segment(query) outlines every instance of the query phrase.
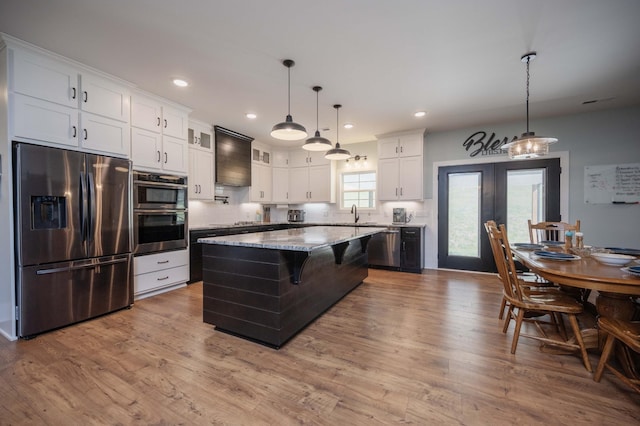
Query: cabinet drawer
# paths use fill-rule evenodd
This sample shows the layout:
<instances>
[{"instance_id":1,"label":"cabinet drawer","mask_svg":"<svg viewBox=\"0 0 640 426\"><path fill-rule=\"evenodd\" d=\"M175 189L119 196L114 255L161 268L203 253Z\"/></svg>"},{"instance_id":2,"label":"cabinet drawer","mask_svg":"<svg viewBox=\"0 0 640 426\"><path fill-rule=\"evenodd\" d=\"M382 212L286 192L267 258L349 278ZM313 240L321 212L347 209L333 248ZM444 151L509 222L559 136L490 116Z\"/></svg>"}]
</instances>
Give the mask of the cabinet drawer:
<instances>
[{"instance_id":1,"label":"cabinet drawer","mask_svg":"<svg viewBox=\"0 0 640 426\"><path fill-rule=\"evenodd\" d=\"M181 283L186 283L189 279L189 267L187 265L177 267L149 273L134 276L134 294L138 294Z\"/></svg>"},{"instance_id":2,"label":"cabinet drawer","mask_svg":"<svg viewBox=\"0 0 640 426\"><path fill-rule=\"evenodd\" d=\"M180 266L188 265L189 257L188 250L179 250L134 257L134 275L139 275L157 271L160 271ZM188 277L188 270L187 272L187 279Z\"/></svg>"}]
</instances>

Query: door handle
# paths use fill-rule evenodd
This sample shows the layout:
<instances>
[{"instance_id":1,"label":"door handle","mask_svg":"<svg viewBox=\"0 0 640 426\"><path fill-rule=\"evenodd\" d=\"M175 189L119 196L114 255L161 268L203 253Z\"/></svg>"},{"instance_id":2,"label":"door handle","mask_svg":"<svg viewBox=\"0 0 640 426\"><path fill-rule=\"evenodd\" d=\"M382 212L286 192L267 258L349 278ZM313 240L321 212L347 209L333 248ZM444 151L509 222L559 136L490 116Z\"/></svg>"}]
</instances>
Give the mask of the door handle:
<instances>
[{"instance_id":1,"label":"door handle","mask_svg":"<svg viewBox=\"0 0 640 426\"><path fill-rule=\"evenodd\" d=\"M83 91L84 98L84 102L87 103L88 101L88 93L87 91Z\"/></svg>"},{"instance_id":2,"label":"door handle","mask_svg":"<svg viewBox=\"0 0 640 426\"><path fill-rule=\"evenodd\" d=\"M161 153L158 149L157 154L157 162L160 162L161 160Z\"/></svg>"},{"instance_id":3,"label":"door handle","mask_svg":"<svg viewBox=\"0 0 640 426\"><path fill-rule=\"evenodd\" d=\"M96 188L95 181L93 173L88 173L88 179L89 183L88 188L88 212L89 210L88 224L87 241L93 241L93 237L95 232L97 210L96 203Z\"/></svg>"},{"instance_id":4,"label":"door handle","mask_svg":"<svg viewBox=\"0 0 640 426\"><path fill-rule=\"evenodd\" d=\"M157 117L157 126L160 127L161 123L161 118L159 117Z\"/></svg>"},{"instance_id":5,"label":"door handle","mask_svg":"<svg viewBox=\"0 0 640 426\"><path fill-rule=\"evenodd\" d=\"M84 140L87 140L88 138L88 132L86 128L84 130L83 128L84 136Z\"/></svg>"},{"instance_id":6,"label":"door handle","mask_svg":"<svg viewBox=\"0 0 640 426\"><path fill-rule=\"evenodd\" d=\"M168 155L165 151L164 156L165 154L165 159L164 163L166 164L168 161Z\"/></svg>"},{"instance_id":7,"label":"door handle","mask_svg":"<svg viewBox=\"0 0 640 426\"><path fill-rule=\"evenodd\" d=\"M72 126L73 133L72 136L74 138L76 138L77 134L77 130L76 126Z\"/></svg>"},{"instance_id":8,"label":"door handle","mask_svg":"<svg viewBox=\"0 0 640 426\"><path fill-rule=\"evenodd\" d=\"M76 99L76 88L74 87L72 87L72 99Z\"/></svg>"},{"instance_id":9,"label":"door handle","mask_svg":"<svg viewBox=\"0 0 640 426\"><path fill-rule=\"evenodd\" d=\"M168 124L167 119L164 119L164 128L166 129Z\"/></svg>"},{"instance_id":10,"label":"door handle","mask_svg":"<svg viewBox=\"0 0 640 426\"><path fill-rule=\"evenodd\" d=\"M95 263L80 265L66 267L46 269L36 271L36 275L43 275L61 272L64 272L78 270L91 268L95 268L119 263L126 262L128 258L123 258L114 260L104 261L99 263Z\"/></svg>"}]
</instances>

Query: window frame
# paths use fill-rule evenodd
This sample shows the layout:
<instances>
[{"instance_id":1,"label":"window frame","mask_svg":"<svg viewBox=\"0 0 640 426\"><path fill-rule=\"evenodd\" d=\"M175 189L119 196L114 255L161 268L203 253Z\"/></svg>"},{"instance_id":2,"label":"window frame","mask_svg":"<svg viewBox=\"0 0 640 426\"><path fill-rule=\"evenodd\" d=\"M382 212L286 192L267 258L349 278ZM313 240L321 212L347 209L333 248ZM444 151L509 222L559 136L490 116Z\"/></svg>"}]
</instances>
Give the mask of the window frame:
<instances>
[{"instance_id":1,"label":"window frame","mask_svg":"<svg viewBox=\"0 0 640 426\"><path fill-rule=\"evenodd\" d=\"M373 169L363 169L359 170L344 170L340 172L339 210L344 210L346 211L351 209L351 205L347 206L344 205L344 196L345 192L344 185L344 175L351 175L374 174L374 179L375 187L371 190L364 190L360 189L356 191L346 191L349 192L373 192L373 198L372 196L373 206L371 207L362 207L358 206L358 211L368 211L370 212L377 211L378 207L377 193L378 191L378 175L377 170Z\"/></svg>"}]
</instances>

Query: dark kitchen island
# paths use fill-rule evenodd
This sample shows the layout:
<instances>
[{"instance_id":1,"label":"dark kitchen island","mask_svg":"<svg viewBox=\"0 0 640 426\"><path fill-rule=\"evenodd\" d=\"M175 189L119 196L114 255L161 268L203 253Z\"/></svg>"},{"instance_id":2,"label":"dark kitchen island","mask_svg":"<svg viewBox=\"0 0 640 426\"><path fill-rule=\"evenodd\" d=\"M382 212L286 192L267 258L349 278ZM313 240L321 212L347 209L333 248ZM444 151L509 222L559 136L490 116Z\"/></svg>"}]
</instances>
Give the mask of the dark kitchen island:
<instances>
[{"instance_id":1,"label":"dark kitchen island","mask_svg":"<svg viewBox=\"0 0 640 426\"><path fill-rule=\"evenodd\" d=\"M372 236L386 228L322 226L300 228L198 239L203 245L203 322L215 325L216 329L277 348L281 347L284 343L361 283L368 275L366 244Z\"/></svg>"}]
</instances>

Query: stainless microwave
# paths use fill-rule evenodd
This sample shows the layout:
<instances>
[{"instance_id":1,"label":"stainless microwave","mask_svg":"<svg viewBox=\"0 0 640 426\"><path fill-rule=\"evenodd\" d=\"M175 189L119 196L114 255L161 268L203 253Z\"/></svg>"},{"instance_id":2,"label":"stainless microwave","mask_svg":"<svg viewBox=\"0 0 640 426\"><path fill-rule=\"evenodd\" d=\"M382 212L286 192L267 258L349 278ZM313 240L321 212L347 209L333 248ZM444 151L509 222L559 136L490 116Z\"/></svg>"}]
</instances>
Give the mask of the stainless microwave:
<instances>
[{"instance_id":1,"label":"stainless microwave","mask_svg":"<svg viewBox=\"0 0 640 426\"><path fill-rule=\"evenodd\" d=\"M170 210L183 210L187 208L187 177L152 173L137 171L133 171L133 209Z\"/></svg>"}]
</instances>

